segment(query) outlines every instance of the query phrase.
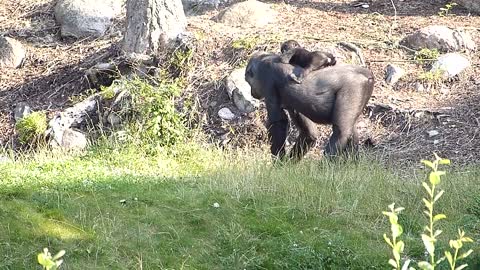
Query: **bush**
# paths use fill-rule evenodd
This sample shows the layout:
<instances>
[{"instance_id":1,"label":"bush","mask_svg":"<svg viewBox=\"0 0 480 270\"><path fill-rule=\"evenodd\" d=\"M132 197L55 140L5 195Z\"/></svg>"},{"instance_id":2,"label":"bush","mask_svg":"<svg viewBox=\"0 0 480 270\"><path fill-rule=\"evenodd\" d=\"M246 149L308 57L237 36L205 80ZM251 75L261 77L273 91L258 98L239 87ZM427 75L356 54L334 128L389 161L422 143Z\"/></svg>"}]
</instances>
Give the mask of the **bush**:
<instances>
[{"instance_id":1,"label":"bush","mask_svg":"<svg viewBox=\"0 0 480 270\"><path fill-rule=\"evenodd\" d=\"M34 112L20 119L16 124L16 129L18 133L20 142L23 144L31 143L35 143L43 137L45 132L47 128L47 120L45 112Z\"/></svg>"},{"instance_id":2,"label":"bush","mask_svg":"<svg viewBox=\"0 0 480 270\"><path fill-rule=\"evenodd\" d=\"M163 80L156 87L145 81L138 79L126 82L125 86L132 96L132 117L129 132L132 137L139 139L141 143L145 143L162 146L170 146L183 139L186 131L182 115L175 109L175 101L181 92L182 86L179 80Z\"/></svg>"}]
</instances>

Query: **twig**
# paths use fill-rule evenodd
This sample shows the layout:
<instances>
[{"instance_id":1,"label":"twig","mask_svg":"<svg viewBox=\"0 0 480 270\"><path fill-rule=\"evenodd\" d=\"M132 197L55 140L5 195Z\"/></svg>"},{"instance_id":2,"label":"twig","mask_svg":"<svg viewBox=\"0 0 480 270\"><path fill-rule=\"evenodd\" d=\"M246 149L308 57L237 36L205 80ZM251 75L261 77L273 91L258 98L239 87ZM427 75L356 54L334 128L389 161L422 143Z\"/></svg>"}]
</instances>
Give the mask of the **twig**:
<instances>
[{"instance_id":1,"label":"twig","mask_svg":"<svg viewBox=\"0 0 480 270\"><path fill-rule=\"evenodd\" d=\"M394 11L394 19L391 26L389 30L389 39L392 40L392 33L394 28L396 27L397 23L397 10L393 0L391 0L391 3L393 7Z\"/></svg>"}]
</instances>

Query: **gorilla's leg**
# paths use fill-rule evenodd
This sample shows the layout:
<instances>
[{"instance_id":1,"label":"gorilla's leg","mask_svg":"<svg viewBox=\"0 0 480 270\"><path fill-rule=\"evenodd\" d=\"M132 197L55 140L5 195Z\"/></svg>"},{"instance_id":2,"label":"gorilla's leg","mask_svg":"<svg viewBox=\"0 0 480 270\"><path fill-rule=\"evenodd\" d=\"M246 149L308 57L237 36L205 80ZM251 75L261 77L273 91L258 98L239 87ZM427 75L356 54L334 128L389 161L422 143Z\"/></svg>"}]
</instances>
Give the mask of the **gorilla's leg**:
<instances>
[{"instance_id":1,"label":"gorilla's leg","mask_svg":"<svg viewBox=\"0 0 480 270\"><path fill-rule=\"evenodd\" d=\"M292 110L289 110L289 113L292 119L292 120L299 130L299 134L294 144L290 153L290 158L296 161L300 160L315 144L319 134L315 123L300 113L296 112Z\"/></svg>"},{"instance_id":2,"label":"gorilla's leg","mask_svg":"<svg viewBox=\"0 0 480 270\"><path fill-rule=\"evenodd\" d=\"M353 91L344 91L345 95L337 95L337 99L335 102L335 109L332 118L332 134L325 148L325 154L329 156L336 156L343 152L349 145L358 144L358 132L356 128L356 123L362 111L362 101L357 98L351 96Z\"/></svg>"}]
</instances>

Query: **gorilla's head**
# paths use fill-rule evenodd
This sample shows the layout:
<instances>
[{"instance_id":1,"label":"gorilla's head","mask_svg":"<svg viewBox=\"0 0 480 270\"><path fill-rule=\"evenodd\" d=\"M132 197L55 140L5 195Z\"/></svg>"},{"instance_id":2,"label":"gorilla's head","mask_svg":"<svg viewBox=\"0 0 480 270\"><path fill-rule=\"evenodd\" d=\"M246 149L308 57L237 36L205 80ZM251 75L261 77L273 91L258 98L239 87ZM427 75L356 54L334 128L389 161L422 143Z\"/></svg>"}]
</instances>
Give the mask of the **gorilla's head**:
<instances>
[{"instance_id":1,"label":"gorilla's head","mask_svg":"<svg viewBox=\"0 0 480 270\"><path fill-rule=\"evenodd\" d=\"M261 69L264 64L261 60L268 56L271 56L272 54L263 51L259 52L255 52L250 59L247 65L245 73L245 79L251 87L251 96L257 99L262 99L264 96L262 84L259 78L261 75Z\"/></svg>"},{"instance_id":2,"label":"gorilla's head","mask_svg":"<svg viewBox=\"0 0 480 270\"><path fill-rule=\"evenodd\" d=\"M296 48L297 48L301 47L299 43L297 41L293 40L287 40L281 44L281 52L282 54L292 50Z\"/></svg>"}]
</instances>

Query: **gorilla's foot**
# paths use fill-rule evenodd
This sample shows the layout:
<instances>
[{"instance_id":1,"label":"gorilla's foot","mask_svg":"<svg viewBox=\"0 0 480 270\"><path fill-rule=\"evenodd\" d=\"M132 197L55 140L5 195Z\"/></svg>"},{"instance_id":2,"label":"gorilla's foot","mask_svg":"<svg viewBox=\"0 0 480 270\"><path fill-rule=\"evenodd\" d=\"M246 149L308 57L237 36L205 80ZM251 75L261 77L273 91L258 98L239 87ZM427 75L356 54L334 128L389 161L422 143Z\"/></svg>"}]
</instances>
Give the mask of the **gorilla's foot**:
<instances>
[{"instance_id":1,"label":"gorilla's foot","mask_svg":"<svg viewBox=\"0 0 480 270\"><path fill-rule=\"evenodd\" d=\"M289 75L290 79L291 79L297 83L297 84L301 84L302 83L302 79L298 77L293 73L292 73Z\"/></svg>"}]
</instances>

